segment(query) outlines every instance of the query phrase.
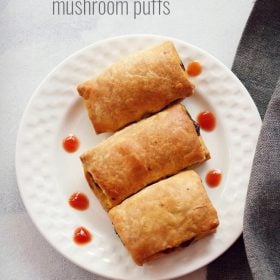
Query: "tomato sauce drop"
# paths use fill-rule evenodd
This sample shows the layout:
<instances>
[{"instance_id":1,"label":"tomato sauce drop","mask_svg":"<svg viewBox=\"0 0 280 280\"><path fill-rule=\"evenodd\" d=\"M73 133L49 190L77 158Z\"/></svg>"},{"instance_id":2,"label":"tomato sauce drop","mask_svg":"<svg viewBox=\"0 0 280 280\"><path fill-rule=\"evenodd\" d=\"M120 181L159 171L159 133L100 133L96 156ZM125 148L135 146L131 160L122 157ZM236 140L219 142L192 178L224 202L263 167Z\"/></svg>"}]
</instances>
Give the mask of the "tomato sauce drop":
<instances>
[{"instance_id":1,"label":"tomato sauce drop","mask_svg":"<svg viewBox=\"0 0 280 280\"><path fill-rule=\"evenodd\" d=\"M217 187L220 183L222 178L222 174L220 170L216 169L209 171L206 176L206 182L209 187Z\"/></svg>"},{"instance_id":2,"label":"tomato sauce drop","mask_svg":"<svg viewBox=\"0 0 280 280\"><path fill-rule=\"evenodd\" d=\"M66 152L72 153L76 151L79 147L79 139L74 135L70 134L70 135L64 138L63 141L63 147Z\"/></svg>"},{"instance_id":3,"label":"tomato sauce drop","mask_svg":"<svg viewBox=\"0 0 280 280\"><path fill-rule=\"evenodd\" d=\"M215 116L212 112L206 111L202 112L197 116L197 121L201 128L206 131L210 132L210 131L214 130L214 129L216 125L216 120Z\"/></svg>"},{"instance_id":4,"label":"tomato sauce drop","mask_svg":"<svg viewBox=\"0 0 280 280\"><path fill-rule=\"evenodd\" d=\"M81 211L86 210L89 206L89 200L86 195L80 192L75 192L70 196L69 201L70 206L76 209Z\"/></svg>"},{"instance_id":5,"label":"tomato sauce drop","mask_svg":"<svg viewBox=\"0 0 280 280\"><path fill-rule=\"evenodd\" d=\"M197 76L202 72L202 68L201 64L197 61L193 61L189 63L187 69L187 73L191 76Z\"/></svg>"},{"instance_id":6,"label":"tomato sauce drop","mask_svg":"<svg viewBox=\"0 0 280 280\"><path fill-rule=\"evenodd\" d=\"M80 245L86 244L87 243L91 241L92 237L91 233L85 228L83 227L79 227L75 229L73 238L75 242L76 243Z\"/></svg>"}]
</instances>

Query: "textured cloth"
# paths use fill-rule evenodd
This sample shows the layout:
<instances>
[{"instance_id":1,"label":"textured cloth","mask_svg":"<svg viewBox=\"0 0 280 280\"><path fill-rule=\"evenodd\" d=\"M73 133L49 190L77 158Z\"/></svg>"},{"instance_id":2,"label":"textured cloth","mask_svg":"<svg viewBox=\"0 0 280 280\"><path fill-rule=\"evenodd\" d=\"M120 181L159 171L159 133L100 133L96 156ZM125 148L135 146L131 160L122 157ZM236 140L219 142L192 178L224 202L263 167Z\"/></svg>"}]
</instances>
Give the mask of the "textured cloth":
<instances>
[{"instance_id":1,"label":"textured cloth","mask_svg":"<svg viewBox=\"0 0 280 280\"><path fill-rule=\"evenodd\" d=\"M267 279L271 280L276 279L280 279L280 79L269 104L264 120L260 136L258 142L257 149L255 157L247 196L244 220L244 238L246 250L249 262L254 278L262 280Z\"/></svg>"},{"instance_id":2,"label":"textured cloth","mask_svg":"<svg viewBox=\"0 0 280 280\"><path fill-rule=\"evenodd\" d=\"M261 116L263 119L268 104L276 85L280 72L280 0L258 0L255 5L249 19L241 39L235 58L232 70L242 82L249 92L257 106Z\"/></svg>"},{"instance_id":3,"label":"textured cloth","mask_svg":"<svg viewBox=\"0 0 280 280\"><path fill-rule=\"evenodd\" d=\"M280 90L279 85L275 88L276 83L280 73L280 0L258 0L255 5L243 34L234 62L233 71L247 88L256 104L262 118L266 111L267 105L271 99L263 124L257 147L251 175L245 208L244 225L244 242L242 236L226 253L209 265L207 276L208 280L231 279L267 279L271 280L280 278L280 183ZM274 89L276 93L270 99ZM244 248L245 243L247 258ZM248 265L247 256L248 257L250 268Z\"/></svg>"}]
</instances>

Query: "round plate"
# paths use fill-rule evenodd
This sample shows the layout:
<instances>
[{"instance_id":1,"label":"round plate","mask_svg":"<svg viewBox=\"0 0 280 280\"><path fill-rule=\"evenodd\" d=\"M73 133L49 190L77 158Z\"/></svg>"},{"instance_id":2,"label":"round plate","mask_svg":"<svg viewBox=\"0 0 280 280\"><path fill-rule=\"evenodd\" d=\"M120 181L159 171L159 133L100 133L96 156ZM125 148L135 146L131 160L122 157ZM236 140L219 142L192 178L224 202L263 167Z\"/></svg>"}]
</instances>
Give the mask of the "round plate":
<instances>
[{"instance_id":1,"label":"round plate","mask_svg":"<svg viewBox=\"0 0 280 280\"><path fill-rule=\"evenodd\" d=\"M249 94L234 74L216 59L204 51L187 43L173 39L184 65L195 59L203 65L203 72L198 76L191 79L196 86L196 94L183 101L194 119L200 111L209 110L215 113L217 120L217 127L211 134L202 131L202 135L212 155L211 159L196 169L203 181L208 170L215 168L221 169L223 173L222 183L215 189L206 188L212 202L217 210L220 222L217 232L183 249L153 261L141 267L134 264L128 253L115 233L107 214L102 208L88 186L83 174L82 164L79 159L80 154L109 136L109 134L96 135L89 120L81 98L76 93L76 85L97 74L108 65L132 52L160 43L169 38L150 35L139 35L114 38L91 45L68 58L49 74L36 91L31 99L22 119L17 139L16 154L16 169L19 189L26 208L32 219L45 238L63 255L78 265L92 272L108 277L120 279L168 279L189 273L209 263L229 248L242 232L243 211L252 162L261 122L258 112ZM68 205L68 199L72 193L80 190L89 196L90 202L89 210L80 212L75 210ZM88 245L78 246L72 240L74 229L79 226L84 226L90 230L94 238ZM62 147L62 139L71 133L78 135L81 144L78 151L72 154L66 153Z\"/></svg>"}]
</instances>

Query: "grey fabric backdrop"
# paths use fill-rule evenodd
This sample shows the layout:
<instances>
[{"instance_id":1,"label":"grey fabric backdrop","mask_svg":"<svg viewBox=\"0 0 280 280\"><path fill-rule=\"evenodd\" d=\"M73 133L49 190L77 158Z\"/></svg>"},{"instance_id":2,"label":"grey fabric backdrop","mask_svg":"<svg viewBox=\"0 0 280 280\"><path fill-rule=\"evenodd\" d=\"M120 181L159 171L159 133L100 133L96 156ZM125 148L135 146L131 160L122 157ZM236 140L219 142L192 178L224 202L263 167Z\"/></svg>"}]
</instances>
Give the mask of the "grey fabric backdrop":
<instances>
[{"instance_id":1,"label":"grey fabric backdrop","mask_svg":"<svg viewBox=\"0 0 280 280\"><path fill-rule=\"evenodd\" d=\"M261 133L259 139L249 186L246 204L244 220L244 241L249 262L254 278L262 280L265 279L280 279L280 79L266 111Z\"/></svg>"},{"instance_id":2,"label":"grey fabric backdrop","mask_svg":"<svg viewBox=\"0 0 280 280\"><path fill-rule=\"evenodd\" d=\"M233 67L233 71L245 85L256 104L262 118L267 110L259 140L254 161L246 202L244 222L244 242L242 237L225 253L208 267L207 277L209 280L230 279L255 279L280 279L280 152L280 84L275 88L280 72L280 0L260 0L256 3L249 19L238 48ZM247 257L245 252L244 243L245 241ZM270 100L270 106L266 108ZM271 99L274 89L275 93Z\"/></svg>"}]
</instances>

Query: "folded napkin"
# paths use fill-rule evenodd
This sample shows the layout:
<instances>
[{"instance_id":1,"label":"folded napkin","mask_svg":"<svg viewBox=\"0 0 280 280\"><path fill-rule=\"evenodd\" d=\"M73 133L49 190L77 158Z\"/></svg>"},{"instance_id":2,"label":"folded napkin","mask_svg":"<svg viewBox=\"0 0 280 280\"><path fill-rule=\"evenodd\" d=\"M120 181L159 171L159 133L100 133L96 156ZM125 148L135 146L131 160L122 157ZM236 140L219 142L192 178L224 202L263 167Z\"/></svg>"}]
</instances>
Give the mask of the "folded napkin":
<instances>
[{"instance_id":1,"label":"folded napkin","mask_svg":"<svg viewBox=\"0 0 280 280\"><path fill-rule=\"evenodd\" d=\"M259 110L261 117L265 116L257 147L250 180L246 202L244 220L244 242L242 236L225 254L208 266L207 279L211 280L228 279L255 279L268 280L280 279L280 80L275 88L280 72L280 0L258 0L253 9L244 32L234 61L233 70L249 91Z\"/></svg>"}]
</instances>

